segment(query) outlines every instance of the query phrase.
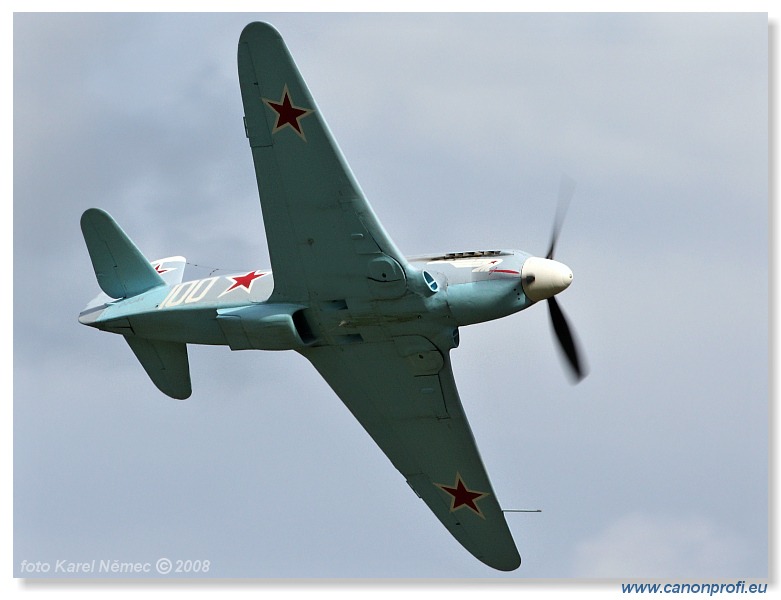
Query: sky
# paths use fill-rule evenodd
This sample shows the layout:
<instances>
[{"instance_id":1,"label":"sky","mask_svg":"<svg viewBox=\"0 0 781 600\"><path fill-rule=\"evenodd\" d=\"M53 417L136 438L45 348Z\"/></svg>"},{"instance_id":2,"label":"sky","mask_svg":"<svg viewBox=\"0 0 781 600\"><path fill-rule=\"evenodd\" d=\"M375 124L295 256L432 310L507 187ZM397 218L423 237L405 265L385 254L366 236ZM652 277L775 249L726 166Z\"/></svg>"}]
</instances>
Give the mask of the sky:
<instances>
[{"instance_id":1,"label":"sky","mask_svg":"<svg viewBox=\"0 0 781 600\"><path fill-rule=\"evenodd\" d=\"M769 355L768 22L766 14L27 14L13 18L13 473L14 577L52 576L21 566L92 561L208 561L207 578L476 578L538 580L631 579L755 579L769 577ZM82 211L96 206L109 212L148 257L187 256L193 278L213 267L241 270L268 268L269 260L236 75L236 45L244 24L264 19L279 29L374 210L399 248L407 254L505 248L546 253L562 175L574 179L577 189L557 246L557 258L572 268L575 283L558 298L583 346L591 374L578 386L569 385L542 305L499 321L461 328L461 346L451 353L459 393L501 506L543 511L507 515L524 564L515 572L501 574L476 560L448 534L305 359L294 353L189 347L193 397L180 403L158 392L121 338L79 325L78 312L99 292L78 224Z\"/></svg>"}]
</instances>

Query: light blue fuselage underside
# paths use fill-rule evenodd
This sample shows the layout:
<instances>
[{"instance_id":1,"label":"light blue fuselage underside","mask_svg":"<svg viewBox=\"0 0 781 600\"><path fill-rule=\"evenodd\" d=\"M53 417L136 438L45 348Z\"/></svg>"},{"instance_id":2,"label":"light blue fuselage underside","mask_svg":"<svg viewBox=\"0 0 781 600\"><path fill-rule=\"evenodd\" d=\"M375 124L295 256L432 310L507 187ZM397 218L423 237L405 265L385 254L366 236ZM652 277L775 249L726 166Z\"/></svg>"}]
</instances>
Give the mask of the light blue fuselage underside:
<instances>
[{"instance_id":1,"label":"light blue fuselage underside","mask_svg":"<svg viewBox=\"0 0 781 600\"><path fill-rule=\"evenodd\" d=\"M403 282L372 283L379 291L373 300L350 298L309 298L277 300L274 296L273 274L269 271L254 271L252 280L243 274L220 275L161 286L127 299L112 299L104 295L97 298L79 316L81 322L99 329L133 337L189 344L227 345L234 349L293 350L315 345L381 341L400 335L426 335L443 348L457 347L458 327L500 318L522 310L534 303L524 295L520 273L528 254L520 251L490 251L410 258L411 273L405 273ZM394 287L399 291L385 293L381 286Z\"/></svg>"}]
</instances>

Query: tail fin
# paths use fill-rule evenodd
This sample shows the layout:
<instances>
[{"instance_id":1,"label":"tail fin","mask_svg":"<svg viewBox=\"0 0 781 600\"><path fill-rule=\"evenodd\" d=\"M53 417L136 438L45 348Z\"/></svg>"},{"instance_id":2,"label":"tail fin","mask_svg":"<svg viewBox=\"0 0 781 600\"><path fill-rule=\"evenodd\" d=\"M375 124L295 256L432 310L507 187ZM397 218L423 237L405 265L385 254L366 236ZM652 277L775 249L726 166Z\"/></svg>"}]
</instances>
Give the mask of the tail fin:
<instances>
[{"instance_id":1,"label":"tail fin","mask_svg":"<svg viewBox=\"0 0 781 600\"><path fill-rule=\"evenodd\" d=\"M165 394L176 399L187 399L192 393L186 344L182 343L152 340L130 336L125 336L126 340L141 364L155 385Z\"/></svg>"},{"instance_id":2,"label":"tail fin","mask_svg":"<svg viewBox=\"0 0 781 600\"><path fill-rule=\"evenodd\" d=\"M129 298L166 284L181 282L185 259L181 257L173 257L156 261L154 266L150 263L111 217L104 211L95 208L85 211L81 218L81 227L99 286L104 293L114 299ZM192 393L186 344L146 339L129 335L124 336L137 358L155 385L164 393L176 399L187 399ZM84 320L80 322L95 326L95 319ZM165 279L157 271L166 272ZM96 299L102 301L104 297Z\"/></svg>"},{"instance_id":3,"label":"tail fin","mask_svg":"<svg viewBox=\"0 0 781 600\"><path fill-rule=\"evenodd\" d=\"M164 281L149 262L107 212L93 208L85 211L81 218L81 228L99 285L102 291L113 298L125 298L138 295L156 287L165 285Z\"/></svg>"}]
</instances>

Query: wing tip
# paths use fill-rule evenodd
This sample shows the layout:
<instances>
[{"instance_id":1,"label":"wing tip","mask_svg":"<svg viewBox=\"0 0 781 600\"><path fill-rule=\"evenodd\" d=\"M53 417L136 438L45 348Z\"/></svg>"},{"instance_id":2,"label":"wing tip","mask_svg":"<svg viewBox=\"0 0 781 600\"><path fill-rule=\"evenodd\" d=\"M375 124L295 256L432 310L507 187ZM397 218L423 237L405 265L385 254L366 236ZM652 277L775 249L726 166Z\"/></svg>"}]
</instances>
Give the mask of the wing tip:
<instances>
[{"instance_id":1,"label":"wing tip","mask_svg":"<svg viewBox=\"0 0 781 600\"><path fill-rule=\"evenodd\" d=\"M496 564L489 565L496 569L501 571L508 572L513 571L519 568L522 562L520 555L516 555L507 560Z\"/></svg>"},{"instance_id":2,"label":"wing tip","mask_svg":"<svg viewBox=\"0 0 781 600\"><path fill-rule=\"evenodd\" d=\"M465 546L475 557L486 565L494 569L501 571L508 572L516 570L521 566L522 560L520 555L513 542L512 547L505 547L502 551L496 546L490 554L480 554Z\"/></svg>"},{"instance_id":3,"label":"wing tip","mask_svg":"<svg viewBox=\"0 0 781 600\"><path fill-rule=\"evenodd\" d=\"M282 39L281 35L273 26L266 22L256 21L257 22L252 22L245 26L240 36L240 42L246 42L252 39L259 40L266 37L271 38Z\"/></svg>"}]
</instances>

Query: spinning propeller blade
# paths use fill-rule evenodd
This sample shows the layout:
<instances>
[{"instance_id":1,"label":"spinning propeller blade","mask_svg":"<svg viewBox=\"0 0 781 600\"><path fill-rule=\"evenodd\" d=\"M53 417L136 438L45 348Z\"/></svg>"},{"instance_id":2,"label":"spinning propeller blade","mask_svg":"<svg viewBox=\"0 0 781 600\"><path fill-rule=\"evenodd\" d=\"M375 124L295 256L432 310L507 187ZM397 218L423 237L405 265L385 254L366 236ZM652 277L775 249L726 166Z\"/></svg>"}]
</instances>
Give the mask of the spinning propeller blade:
<instances>
[{"instance_id":1,"label":"spinning propeller blade","mask_svg":"<svg viewBox=\"0 0 781 600\"><path fill-rule=\"evenodd\" d=\"M555 214L554 223L549 249L545 258L553 259L556 243L568 208L574 194L575 186L575 181L568 177L563 176L560 183L556 215Z\"/></svg>"},{"instance_id":2,"label":"spinning propeller blade","mask_svg":"<svg viewBox=\"0 0 781 600\"><path fill-rule=\"evenodd\" d=\"M581 364L580 353L567 320L566 319L554 296L552 296L547 301L553 329L561 348L567 359L573 375L575 384L581 381L587 374Z\"/></svg>"},{"instance_id":3,"label":"spinning propeller blade","mask_svg":"<svg viewBox=\"0 0 781 600\"><path fill-rule=\"evenodd\" d=\"M574 379L574 383L578 383L586 376L587 372L580 358L581 354L570 326L554 295L547 298L551 322L555 335L571 369ZM570 203L574 194L575 184L573 180L565 176L561 180L559 191L558 202L549 249L546 256L547 260L553 260L557 241Z\"/></svg>"}]
</instances>

